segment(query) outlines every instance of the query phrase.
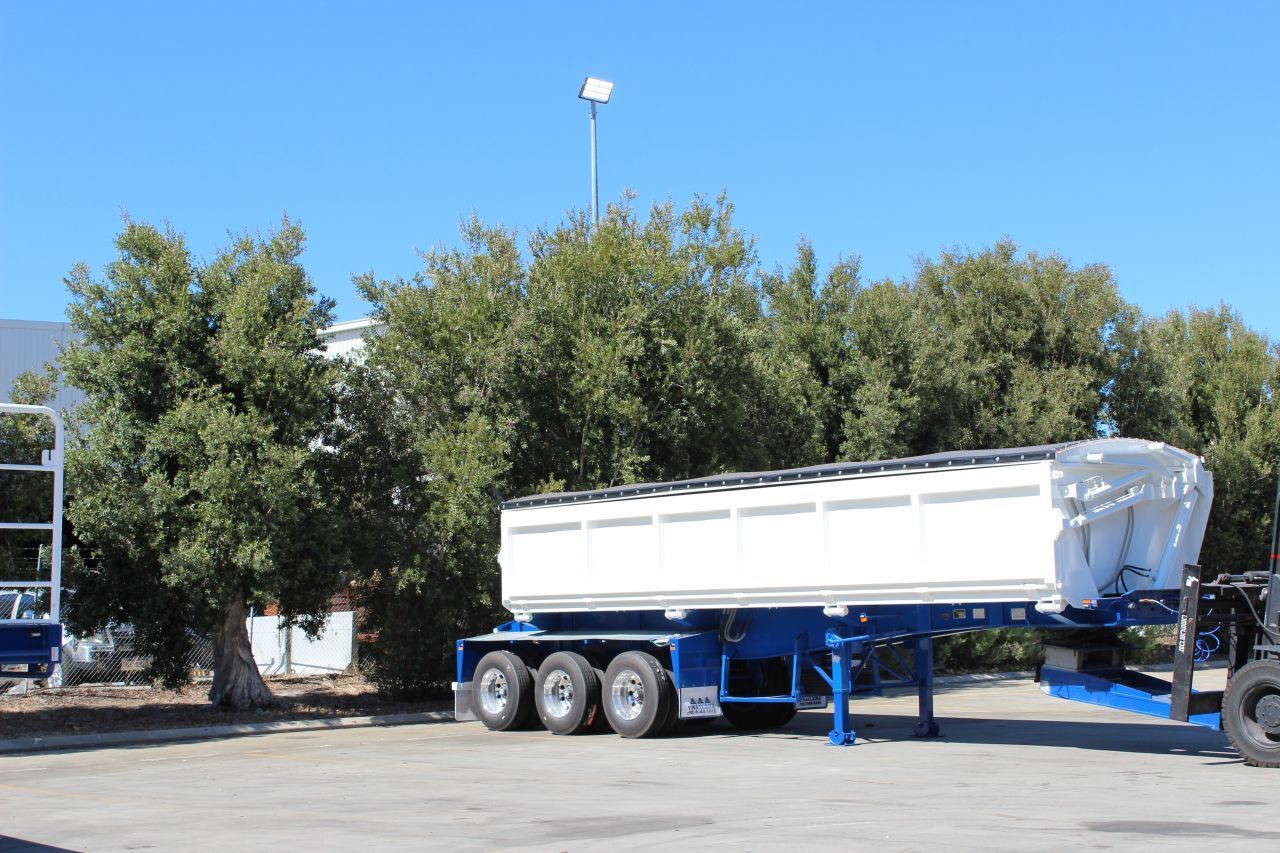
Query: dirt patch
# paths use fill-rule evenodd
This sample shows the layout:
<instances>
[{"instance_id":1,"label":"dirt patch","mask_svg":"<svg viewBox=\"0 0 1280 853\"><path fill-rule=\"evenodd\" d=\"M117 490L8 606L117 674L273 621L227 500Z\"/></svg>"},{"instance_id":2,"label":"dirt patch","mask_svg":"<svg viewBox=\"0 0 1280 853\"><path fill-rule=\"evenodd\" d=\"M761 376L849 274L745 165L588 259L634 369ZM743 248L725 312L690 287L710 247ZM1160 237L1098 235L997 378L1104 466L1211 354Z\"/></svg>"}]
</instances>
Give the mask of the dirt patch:
<instances>
[{"instance_id":1,"label":"dirt patch","mask_svg":"<svg viewBox=\"0 0 1280 853\"><path fill-rule=\"evenodd\" d=\"M175 691L141 687L82 687L39 690L29 694L0 696L0 740L23 737L69 735L341 717L413 713L453 709L448 698L405 703L380 696L361 676L325 676L269 680L275 702L270 709L240 712L210 707L207 696L208 685L195 685Z\"/></svg>"}]
</instances>

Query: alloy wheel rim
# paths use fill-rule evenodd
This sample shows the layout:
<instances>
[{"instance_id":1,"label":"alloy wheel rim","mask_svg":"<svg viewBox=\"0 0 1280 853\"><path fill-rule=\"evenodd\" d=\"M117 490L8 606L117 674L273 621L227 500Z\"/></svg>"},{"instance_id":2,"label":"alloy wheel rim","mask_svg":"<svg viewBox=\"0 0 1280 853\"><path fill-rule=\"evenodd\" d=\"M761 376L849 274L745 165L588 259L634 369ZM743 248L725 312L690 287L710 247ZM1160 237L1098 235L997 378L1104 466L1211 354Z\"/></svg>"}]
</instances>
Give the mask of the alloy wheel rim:
<instances>
[{"instance_id":1,"label":"alloy wheel rim","mask_svg":"<svg viewBox=\"0 0 1280 853\"><path fill-rule=\"evenodd\" d=\"M563 670L557 669L548 674L543 681L542 689L544 709L553 717L562 718L568 715L572 711L574 696L573 681L569 674Z\"/></svg>"},{"instance_id":2,"label":"alloy wheel rim","mask_svg":"<svg viewBox=\"0 0 1280 853\"><path fill-rule=\"evenodd\" d=\"M645 700L645 690L643 682L639 674L633 670L624 670L616 676L611 685L610 696L612 708L616 717L622 720L629 721L636 719L643 711Z\"/></svg>"},{"instance_id":3,"label":"alloy wheel rim","mask_svg":"<svg viewBox=\"0 0 1280 853\"><path fill-rule=\"evenodd\" d=\"M507 679L501 671L492 667L483 674L480 684L479 696L482 707L489 715L501 715L506 708L509 696Z\"/></svg>"}]
</instances>

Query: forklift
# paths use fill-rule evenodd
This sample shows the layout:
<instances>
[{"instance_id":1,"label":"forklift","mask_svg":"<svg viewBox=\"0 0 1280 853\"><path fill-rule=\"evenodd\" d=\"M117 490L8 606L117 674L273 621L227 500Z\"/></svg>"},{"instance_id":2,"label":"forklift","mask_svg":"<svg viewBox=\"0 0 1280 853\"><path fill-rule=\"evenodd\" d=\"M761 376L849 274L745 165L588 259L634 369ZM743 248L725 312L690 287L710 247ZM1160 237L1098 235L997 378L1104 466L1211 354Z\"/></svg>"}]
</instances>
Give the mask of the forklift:
<instances>
[{"instance_id":1,"label":"forklift","mask_svg":"<svg viewBox=\"0 0 1280 853\"><path fill-rule=\"evenodd\" d=\"M1171 718L1184 721L1203 711L1220 710L1222 728L1247 765L1280 769L1280 487L1278 483L1267 571L1223 573L1207 578L1200 566L1186 566L1180 600L1171 702ZM1195 692L1192 688L1197 639L1213 636L1225 649L1229 676L1224 691Z\"/></svg>"}]
</instances>

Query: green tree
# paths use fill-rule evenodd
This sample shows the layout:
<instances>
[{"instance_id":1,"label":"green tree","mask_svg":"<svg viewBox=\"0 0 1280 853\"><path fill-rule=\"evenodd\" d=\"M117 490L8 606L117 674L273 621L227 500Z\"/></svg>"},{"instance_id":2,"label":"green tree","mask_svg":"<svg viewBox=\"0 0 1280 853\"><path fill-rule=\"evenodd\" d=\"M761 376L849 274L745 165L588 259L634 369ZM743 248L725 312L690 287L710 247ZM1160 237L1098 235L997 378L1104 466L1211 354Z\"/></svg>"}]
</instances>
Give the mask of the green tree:
<instances>
[{"instance_id":1,"label":"green tree","mask_svg":"<svg viewBox=\"0 0 1280 853\"><path fill-rule=\"evenodd\" d=\"M500 617L497 568L499 500L545 490L594 488L623 482L678 478L767 465L773 461L761 427L770 419L763 361L755 357L760 309L751 241L732 223L732 207L723 199L695 202L682 212L660 204L642 218L625 205L612 207L597 228L580 215L529 236L526 264L513 233L472 220L463 224L464 247L425 254L423 273L410 281L359 280L384 329L369 342L366 362L348 367L330 445L342 461L347 498L372 544L349 555L366 581L366 600L379 637L375 679L400 693L420 692L449 678L453 637L485 628ZM386 457L395 471L375 470Z\"/></svg>"},{"instance_id":2,"label":"green tree","mask_svg":"<svg viewBox=\"0 0 1280 853\"><path fill-rule=\"evenodd\" d=\"M812 248L802 241L790 269L762 277L762 290L768 310L766 348L779 394L802 397L803 421L817 430L806 445L805 461L887 458L952 449L1024 445L1095 436L1107 427L1111 386L1136 319L1136 311L1122 300L1107 268L1097 265L1074 268L1058 255L1023 254L1006 239L981 252L944 252L937 260L922 259L911 281L861 284L857 259L841 259L820 279Z\"/></svg>"},{"instance_id":3,"label":"green tree","mask_svg":"<svg viewBox=\"0 0 1280 853\"><path fill-rule=\"evenodd\" d=\"M838 460L844 436L844 419L857 389L848 386L849 365L854 356L854 307L861 294L859 258L839 259L820 280L813 246L803 239L797 244L796 257L789 269L760 276L766 314L757 345L767 366L765 388L769 398L763 407L779 425L768 434L775 466L796 466Z\"/></svg>"},{"instance_id":4,"label":"green tree","mask_svg":"<svg viewBox=\"0 0 1280 853\"><path fill-rule=\"evenodd\" d=\"M844 455L854 457L924 453L950 449L1018 446L1096 436L1105 425L1107 397L1123 345L1116 332L1133 322L1133 309L1121 299L1109 271L1100 265L1073 268L1059 255L1021 254L1007 239L979 253L944 252L938 260L921 261L914 280L906 284L882 283L862 291L854 306L855 353L842 380L851 391L851 406L846 410Z\"/></svg>"},{"instance_id":5,"label":"green tree","mask_svg":"<svg viewBox=\"0 0 1280 853\"><path fill-rule=\"evenodd\" d=\"M758 432L759 371L754 356L753 330L760 314L753 243L732 221L733 207L723 197L711 203L698 199L678 214L670 203L654 206L644 220L626 205L612 207L596 228L580 215L554 229L536 231L530 238L531 263L518 322L521 326L514 369L528 411L513 454L513 492L525 495L543 483L576 491L638 481L676 479L770 464Z\"/></svg>"},{"instance_id":6,"label":"green tree","mask_svg":"<svg viewBox=\"0 0 1280 853\"><path fill-rule=\"evenodd\" d=\"M472 219L464 224L465 249L439 250L424 255L424 271L412 280L381 281L365 275L357 282L382 324L382 332L369 340L366 362L347 365L339 397L338 416L325 443L334 448L341 474L334 485L351 512L354 532L345 554L362 583L370 628L377 633L372 675L381 688L409 697L440 686L450 670L453 639L499 619L496 529L499 497L509 486L510 452L524 415L512 364L521 328L517 317L525 278L514 235Z\"/></svg>"},{"instance_id":7,"label":"green tree","mask_svg":"<svg viewBox=\"0 0 1280 853\"><path fill-rule=\"evenodd\" d=\"M1272 509L1280 454L1280 404L1275 393L1280 385L1280 348L1249 328L1237 313L1224 304L1212 309L1193 309L1145 319L1129 336L1124 362L1115 382L1113 409L1117 431L1125 435L1164 441L1202 455L1215 481L1215 496L1200 562L1208 568L1237 571L1263 568L1267 564Z\"/></svg>"},{"instance_id":8,"label":"green tree","mask_svg":"<svg viewBox=\"0 0 1280 853\"><path fill-rule=\"evenodd\" d=\"M331 411L330 368L318 351L318 330L331 319L331 302L319 297L298 260L304 244L303 230L288 221L267 237L241 236L206 265L194 264L180 234L129 221L115 242L120 255L97 282L81 264L66 281L74 299L68 313L80 339L61 359L67 380L87 394L80 416L87 432L68 460L69 514L79 537L95 558L69 578L69 620L83 631L111 621L133 622L143 649L153 656L153 675L169 684L185 681L189 629L213 635L216 650L211 702L239 708L266 705L271 697L253 662L245 622L247 601L278 601L283 613L304 618L322 616L336 580L331 553L341 524L319 484L327 455L317 441Z\"/></svg>"}]
</instances>

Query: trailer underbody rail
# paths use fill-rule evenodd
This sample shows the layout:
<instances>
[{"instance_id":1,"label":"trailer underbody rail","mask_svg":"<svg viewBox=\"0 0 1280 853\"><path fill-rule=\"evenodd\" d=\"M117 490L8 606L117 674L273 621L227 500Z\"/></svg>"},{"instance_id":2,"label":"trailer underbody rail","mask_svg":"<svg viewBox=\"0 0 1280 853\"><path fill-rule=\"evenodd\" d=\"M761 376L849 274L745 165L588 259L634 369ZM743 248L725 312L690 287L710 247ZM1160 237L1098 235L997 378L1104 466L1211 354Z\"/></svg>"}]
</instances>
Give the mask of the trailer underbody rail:
<instances>
[{"instance_id":1,"label":"trailer underbody rail","mask_svg":"<svg viewBox=\"0 0 1280 853\"><path fill-rule=\"evenodd\" d=\"M992 602L987 604L874 606L837 616L816 608L768 608L687 613L677 621L657 612L544 614L538 621L511 621L486 634L457 642L456 718L476 720L473 683L478 662L496 649L507 650L527 664L536 680L546 659L559 652L583 655L603 675L604 663L626 650L655 655L668 673L679 702L677 717L684 720L724 715L730 717L768 705L790 710L834 706L829 743L849 747L858 741L850 702L859 694L881 695L886 689L913 688L918 697L917 737L936 737L942 732L934 710L934 640L940 636L1005 627L1022 627L1080 631L1172 623L1177 591L1142 591L1092 602L1089 608L1069 608L1061 614L1039 612L1029 603ZM1081 698L1064 690L1063 698Z\"/></svg>"}]
</instances>

